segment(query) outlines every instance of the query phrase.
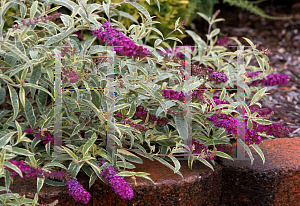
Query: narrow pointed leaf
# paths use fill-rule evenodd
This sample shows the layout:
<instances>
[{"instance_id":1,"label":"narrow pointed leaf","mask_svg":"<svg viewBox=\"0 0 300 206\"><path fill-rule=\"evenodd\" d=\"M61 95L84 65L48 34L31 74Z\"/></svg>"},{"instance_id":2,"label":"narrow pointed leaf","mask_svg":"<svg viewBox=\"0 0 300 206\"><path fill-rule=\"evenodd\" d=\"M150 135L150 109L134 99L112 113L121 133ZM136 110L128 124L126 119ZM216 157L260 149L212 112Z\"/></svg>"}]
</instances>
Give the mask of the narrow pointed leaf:
<instances>
[{"instance_id":1,"label":"narrow pointed leaf","mask_svg":"<svg viewBox=\"0 0 300 206\"><path fill-rule=\"evenodd\" d=\"M19 174L22 179L23 175L20 169L15 165L7 161L6 162L5 161L3 165L11 169Z\"/></svg>"},{"instance_id":2,"label":"narrow pointed leaf","mask_svg":"<svg viewBox=\"0 0 300 206\"><path fill-rule=\"evenodd\" d=\"M79 130L83 129L84 128L86 123L82 123L82 124L77 125L74 130L71 136L73 136L79 132Z\"/></svg>"},{"instance_id":3,"label":"narrow pointed leaf","mask_svg":"<svg viewBox=\"0 0 300 206\"><path fill-rule=\"evenodd\" d=\"M259 145L254 144L250 145L253 147L260 156L263 162L264 165L265 162L265 158L263 153L259 147L257 146Z\"/></svg>"},{"instance_id":4,"label":"narrow pointed leaf","mask_svg":"<svg viewBox=\"0 0 300 206\"><path fill-rule=\"evenodd\" d=\"M214 170L213 166L206 160L200 157L197 157L197 161L198 160L204 164L209 167L213 170Z\"/></svg>"},{"instance_id":5,"label":"narrow pointed leaf","mask_svg":"<svg viewBox=\"0 0 300 206\"><path fill-rule=\"evenodd\" d=\"M58 162L49 162L51 163L47 163L47 164L43 166L43 170L44 169L55 167L59 167L67 170L67 168L65 166Z\"/></svg>"},{"instance_id":6,"label":"narrow pointed leaf","mask_svg":"<svg viewBox=\"0 0 300 206\"><path fill-rule=\"evenodd\" d=\"M76 160L78 161L78 157L69 149L66 147L62 146L67 153Z\"/></svg>"},{"instance_id":7,"label":"narrow pointed leaf","mask_svg":"<svg viewBox=\"0 0 300 206\"><path fill-rule=\"evenodd\" d=\"M30 156L34 156L34 154L25 149L14 147L12 148L12 152L19 155Z\"/></svg>"},{"instance_id":8,"label":"narrow pointed leaf","mask_svg":"<svg viewBox=\"0 0 300 206\"><path fill-rule=\"evenodd\" d=\"M17 116L19 112L19 101L18 96L14 88L8 85L10 96L14 112L13 119L11 120L15 120L15 119Z\"/></svg>"},{"instance_id":9,"label":"narrow pointed leaf","mask_svg":"<svg viewBox=\"0 0 300 206\"><path fill-rule=\"evenodd\" d=\"M15 132L11 132L0 138L0 148L2 148L9 142L11 138L16 132L15 130Z\"/></svg>"},{"instance_id":10,"label":"narrow pointed leaf","mask_svg":"<svg viewBox=\"0 0 300 206\"><path fill-rule=\"evenodd\" d=\"M28 99L25 99L25 114L26 118L28 121L32 129L33 128L34 128L36 121L36 119L33 108Z\"/></svg>"},{"instance_id":11,"label":"narrow pointed leaf","mask_svg":"<svg viewBox=\"0 0 300 206\"><path fill-rule=\"evenodd\" d=\"M27 58L26 54L24 54L14 45L4 41L1 41L0 44L2 46L7 50L11 52L17 56L25 61L30 67L31 68L32 68L32 64L28 57Z\"/></svg>"},{"instance_id":12,"label":"narrow pointed leaf","mask_svg":"<svg viewBox=\"0 0 300 206\"><path fill-rule=\"evenodd\" d=\"M83 147L82 154L83 152L83 156L85 156L88 152L91 147L97 139L97 137L96 133L93 133L92 138L87 141Z\"/></svg>"},{"instance_id":13,"label":"narrow pointed leaf","mask_svg":"<svg viewBox=\"0 0 300 206\"><path fill-rule=\"evenodd\" d=\"M37 181L37 193L39 193L39 192L42 187L44 183L45 178L39 178L38 176Z\"/></svg>"},{"instance_id":14,"label":"narrow pointed leaf","mask_svg":"<svg viewBox=\"0 0 300 206\"><path fill-rule=\"evenodd\" d=\"M174 173L177 173L178 174L183 178L182 174L178 171L176 172L176 169L170 164L161 158L156 156L154 156L152 157L161 163L169 168L174 171Z\"/></svg>"},{"instance_id":15,"label":"narrow pointed leaf","mask_svg":"<svg viewBox=\"0 0 300 206\"><path fill-rule=\"evenodd\" d=\"M133 6L146 16L147 19L150 19L151 18L149 12L141 5L135 2L129 2L129 4L131 4Z\"/></svg>"}]
</instances>

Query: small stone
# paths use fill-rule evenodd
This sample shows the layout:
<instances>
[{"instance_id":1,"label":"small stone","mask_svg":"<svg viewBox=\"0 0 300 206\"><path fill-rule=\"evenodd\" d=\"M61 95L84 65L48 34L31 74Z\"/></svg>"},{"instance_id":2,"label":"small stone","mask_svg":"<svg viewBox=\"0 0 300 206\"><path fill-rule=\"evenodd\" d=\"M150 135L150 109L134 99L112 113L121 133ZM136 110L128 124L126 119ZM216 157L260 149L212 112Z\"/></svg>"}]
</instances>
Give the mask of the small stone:
<instances>
[{"instance_id":1,"label":"small stone","mask_svg":"<svg viewBox=\"0 0 300 206\"><path fill-rule=\"evenodd\" d=\"M285 49L283 48L281 48L277 51L280 53L284 53L285 51Z\"/></svg>"},{"instance_id":2,"label":"small stone","mask_svg":"<svg viewBox=\"0 0 300 206\"><path fill-rule=\"evenodd\" d=\"M295 34L299 33L298 32L297 28L296 30L295 28L293 32L295 33L293 34Z\"/></svg>"}]
</instances>

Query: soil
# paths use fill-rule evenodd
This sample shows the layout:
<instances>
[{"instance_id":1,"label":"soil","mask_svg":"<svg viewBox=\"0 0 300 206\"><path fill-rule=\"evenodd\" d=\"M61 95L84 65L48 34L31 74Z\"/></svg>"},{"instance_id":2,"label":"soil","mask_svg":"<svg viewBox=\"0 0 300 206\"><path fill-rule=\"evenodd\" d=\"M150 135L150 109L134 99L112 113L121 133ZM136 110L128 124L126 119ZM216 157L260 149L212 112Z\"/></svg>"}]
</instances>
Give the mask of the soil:
<instances>
[{"instance_id":1,"label":"soil","mask_svg":"<svg viewBox=\"0 0 300 206\"><path fill-rule=\"evenodd\" d=\"M270 118L274 123L286 120L286 124L294 130L288 137L293 137L300 136L300 73L300 66L300 1L292 0L294 1L268 1L256 5L264 10L268 15L285 17L293 15L292 19L284 20L276 20L266 19L245 10L224 4L219 4L215 6L215 11L220 8L221 12L218 17L226 20L217 24L217 28L220 28L222 33L229 37L236 37L242 42L242 37L247 37L261 50L267 49L274 54L269 57L271 68L276 70L276 73L290 76L290 82L284 86L276 86L268 87L267 92L269 93L268 98L269 101L262 103L263 107L271 108L275 108L275 114ZM194 20L191 26L186 27L186 29L192 30L198 34L202 39L206 40L206 35L208 28L208 23L199 18ZM193 43L190 37L186 37L183 41L184 45ZM286 118L290 118L288 121Z\"/></svg>"}]
</instances>

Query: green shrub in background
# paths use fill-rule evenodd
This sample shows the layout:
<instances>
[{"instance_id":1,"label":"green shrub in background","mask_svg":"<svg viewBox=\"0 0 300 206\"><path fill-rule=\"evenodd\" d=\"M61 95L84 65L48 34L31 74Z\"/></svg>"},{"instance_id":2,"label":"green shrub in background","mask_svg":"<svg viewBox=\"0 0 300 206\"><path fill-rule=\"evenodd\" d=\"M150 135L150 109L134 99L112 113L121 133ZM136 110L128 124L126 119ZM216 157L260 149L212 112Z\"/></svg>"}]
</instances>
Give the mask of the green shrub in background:
<instances>
[{"instance_id":1,"label":"green shrub in background","mask_svg":"<svg viewBox=\"0 0 300 206\"><path fill-rule=\"evenodd\" d=\"M217 0L190 0L189 4L188 5L187 10L185 14L186 15L187 23L186 25L189 25L193 22L191 21L195 19L199 16L195 13L197 12L200 12L205 14L210 17L211 17L213 13L213 9L215 4L219 3L219 1Z\"/></svg>"},{"instance_id":2,"label":"green shrub in background","mask_svg":"<svg viewBox=\"0 0 300 206\"><path fill-rule=\"evenodd\" d=\"M187 9L190 2L187 0L151 0L153 1L147 0L139 1L139 2L148 12L154 16L157 16L153 20L161 23L154 26L165 35L169 34L174 28L175 23L178 18L181 17L180 21L182 21L186 14ZM140 22L141 18L138 10L131 5L127 4L122 4L119 8L122 12L130 13L134 18ZM128 18L123 18L121 21L127 28L134 22ZM182 33L176 31L174 34L177 38L182 39L186 36L184 33L184 28L182 28ZM149 44L154 45L154 40L150 38ZM116 0L115 3L119 3L123 1L120 0ZM172 42L167 40L166 42L170 44ZM97 2L102 2L101 0L97 0Z\"/></svg>"},{"instance_id":3,"label":"green shrub in background","mask_svg":"<svg viewBox=\"0 0 300 206\"><path fill-rule=\"evenodd\" d=\"M173 30L176 21L179 17L187 19L186 20L185 26L190 25L194 19L198 18L197 12L203 13L210 17L212 16L214 9L214 5L221 2L218 0L168 0L154 1L146 0L148 1L139 1L140 4L156 17L154 20L162 22L161 24L157 24L155 28L159 29L165 36ZM277 17L266 14L263 10L255 5L262 2L266 0L253 1L241 0L222 0L223 3L227 3L231 6L235 6L247 10L264 18L271 19L286 19L291 17ZM140 19L140 16L137 10L132 6L128 4L122 4L119 10L129 13L136 19ZM125 26L130 26L133 21L126 18L121 21ZM182 40L186 35L179 32L175 32L176 37ZM154 44L154 40L150 40L150 44L153 45ZM157 4L160 4L160 10L157 5ZM121 0L117 0L116 2L122 2ZM97 2L102 2L101 0L97 0ZM182 29L184 33L184 28L182 28ZM166 41L168 43L172 43L167 41Z\"/></svg>"},{"instance_id":4,"label":"green shrub in background","mask_svg":"<svg viewBox=\"0 0 300 206\"><path fill-rule=\"evenodd\" d=\"M213 11L214 5L220 3L220 1L218 0L190 0L189 6L188 6L186 14L187 24L190 24L192 20L196 18L196 12L200 12L205 14L210 17L213 15ZM261 9L257 6L255 5L262 2L267 0L259 0L255 1L247 0L222 0L223 4L227 3L231 6L235 6L246 10L251 12L264 18L271 19L279 19L277 20L290 18L292 17L281 17L271 16L267 14Z\"/></svg>"},{"instance_id":5,"label":"green shrub in background","mask_svg":"<svg viewBox=\"0 0 300 206\"><path fill-rule=\"evenodd\" d=\"M203 13L210 17L212 16L214 9L214 5L221 2L218 0L160 0L162 1L154 0L142 0L138 2L151 14L153 14L153 21L159 21L159 23L154 26L165 35L169 34L173 30L175 23L178 18L182 18L179 20L182 21L185 17L186 21L185 26L189 26L192 22L192 21L198 17L197 12ZM128 29L133 23L141 22L141 17L138 10L134 6L125 3L121 0L114 0L113 3L120 3L120 6L114 7L118 9L122 18L120 22ZM266 0L253 1L239 0L222 0L223 3L228 3L232 6L235 6L252 12L264 18L273 19L285 19L291 17L275 17L268 15L262 10L255 5L262 2ZM185 32L185 28L181 28L182 32L176 30L173 34L181 40L186 37ZM102 4L103 0L90 0L86 2L91 3L97 3ZM151 36L148 40L148 44L153 46L155 41ZM68 10L62 7L59 11L63 12L69 12ZM81 33L84 38L88 38L90 34L85 34ZM169 44L173 43L169 40L164 41ZM100 16L105 17L101 13ZM156 38L158 36L152 36ZM212 26L215 28L215 25ZM75 0L72 2L76 2Z\"/></svg>"}]
</instances>

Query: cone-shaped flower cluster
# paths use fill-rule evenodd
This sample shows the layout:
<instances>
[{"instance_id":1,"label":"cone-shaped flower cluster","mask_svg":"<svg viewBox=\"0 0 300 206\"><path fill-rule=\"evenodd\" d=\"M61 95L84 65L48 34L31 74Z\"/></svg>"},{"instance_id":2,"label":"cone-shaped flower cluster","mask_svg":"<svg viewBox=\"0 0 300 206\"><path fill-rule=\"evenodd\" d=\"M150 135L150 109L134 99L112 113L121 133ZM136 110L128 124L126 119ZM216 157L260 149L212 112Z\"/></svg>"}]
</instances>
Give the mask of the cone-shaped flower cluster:
<instances>
[{"instance_id":1,"label":"cone-shaped flower cluster","mask_svg":"<svg viewBox=\"0 0 300 206\"><path fill-rule=\"evenodd\" d=\"M149 122L153 124L156 122L157 127L158 126L163 127L168 124L169 121L166 119L162 119L164 118L157 117L149 112L148 109L147 109L142 106L138 106L136 109L136 111L135 116L143 120L144 121L146 120L148 113L149 115L149 117L148 122Z\"/></svg>"},{"instance_id":2,"label":"cone-shaped flower cluster","mask_svg":"<svg viewBox=\"0 0 300 206\"><path fill-rule=\"evenodd\" d=\"M257 132L256 130L252 130L248 128L245 122L243 126L236 118L223 114L220 115L221 119L217 118L214 114L210 119L212 121L213 121L215 126L223 128L229 133L227 134L232 134L235 136L237 136L237 129L241 129L244 125L245 131L244 129L245 135L245 142L250 145L256 143L254 144L259 144L262 142L262 138L261 137Z\"/></svg>"},{"instance_id":3,"label":"cone-shaped flower cluster","mask_svg":"<svg viewBox=\"0 0 300 206\"><path fill-rule=\"evenodd\" d=\"M276 85L283 86L289 83L289 81L290 77L286 75L277 74L271 73L265 78L261 80L256 80L252 82L251 81L251 86L257 86L258 84L262 84L266 86L274 86ZM246 75L250 78L255 78L253 77L257 76L263 72L251 72L253 73L247 72Z\"/></svg>"},{"instance_id":4,"label":"cone-shaped flower cluster","mask_svg":"<svg viewBox=\"0 0 300 206\"><path fill-rule=\"evenodd\" d=\"M120 31L116 28L111 26L108 22L104 22L100 28L96 30L93 30L93 35L97 35L98 39L102 42L106 42L110 45L115 47L115 51L119 54L124 55L130 58L133 57L134 59L139 58L143 58L149 55L149 51L141 46L137 46L131 39L127 37Z\"/></svg>"},{"instance_id":5,"label":"cone-shaped flower cluster","mask_svg":"<svg viewBox=\"0 0 300 206\"><path fill-rule=\"evenodd\" d=\"M192 68L192 75L198 76L202 78L204 78L207 74L208 76L208 81L215 81L217 83L223 83L228 81L228 79L227 75L221 72L214 71L214 70L209 68L205 68L194 66Z\"/></svg>"},{"instance_id":6,"label":"cone-shaped flower cluster","mask_svg":"<svg viewBox=\"0 0 300 206\"><path fill-rule=\"evenodd\" d=\"M247 128L247 121L248 119L245 115L245 139L248 144L259 144L262 140L258 133L266 133L266 135L272 135L278 137L284 137L288 135L292 130L292 128L278 124L273 123L269 125L267 125L257 124L256 122L252 121L253 126L253 130ZM223 114L220 114L216 115L212 115L209 119L209 121L212 121L216 127L224 128L229 133L227 134L232 134L237 135L237 126L238 122L236 118L229 115ZM273 109L265 108L260 108L253 106L249 106L251 113L256 112L257 112L261 119L262 118L267 119L274 114L274 110ZM229 104L228 102L224 101L221 100L215 97L214 96L214 101L216 105L223 104ZM226 107L222 108L225 109L229 109ZM210 102L207 104L212 105Z\"/></svg>"},{"instance_id":7,"label":"cone-shaped flower cluster","mask_svg":"<svg viewBox=\"0 0 300 206\"><path fill-rule=\"evenodd\" d=\"M262 80L262 83L267 86L274 86L276 85L283 86L287 84L288 84L289 80L290 77L286 75L272 74L274 73L270 74L266 77L267 78Z\"/></svg>"},{"instance_id":8,"label":"cone-shaped flower cluster","mask_svg":"<svg viewBox=\"0 0 300 206\"><path fill-rule=\"evenodd\" d=\"M24 163L26 162L14 160L10 160L10 164L11 163L18 167L21 171L23 176L22 179L32 177L34 180L39 177L40 178L48 178L62 180L63 176L67 171L66 170L62 170L58 172L47 172L42 170L42 168L36 168L26 164ZM14 178L18 173L10 169L7 170L11 171L11 177Z\"/></svg>"},{"instance_id":9,"label":"cone-shaped flower cluster","mask_svg":"<svg viewBox=\"0 0 300 206\"><path fill-rule=\"evenodd\" d=\"M78 73L74 71L68 70L64 70L63 69L62 74L64 78L63 77L62 83L66 83L68 80L69 78L70 83L76 83L79 79Z\"/></svg>"},{"instance_id":10,"label":"cone-shaped flower cluster","mask_svg":"<svg viewBox=\"0 0 300 206\"><path fill-rule=\"evenodd\" d=\"M213 115L207 120L214 122L214 124L216 127L223 128L229 133L227 134L234 134L236 137L237 133L237 128L236 130L237 124L237 119L228 115L224 114L219 114L221 115Z\"/></svg>"},{"instance_id":11,"label":"cone-shaped flower cluster","mask_svg":"<svg viewBox=\"0 0 300 206\"><path fill-rule=\"evenodd\" d=\"M213 70L208 68L209 74L208 82L209 81L215 81L217 83L223 83L228 81L228 79L227 75L221 72L217 72Z\"/></svg>"},{"instance_id":12,"label":"cone-shaped flower cluster","mask_svg":"<svg viewBox=\"0 0 300 206\"><path fill-rule=\"evenodd\" d=\"M43 133L40 129L41 128L37 128L39 129L39 133L38 133L35 135L34 136L38 139L42 140L45 145L50 142L51 146L54 144L54 138L52 134L48 131L44 131ZM26 131L25 129L24 132L29 133L33 132L33 131L29 125L26 127L28 127ZM62 145L65 146L65 144L66 143L62 142Z\"/></svg>"},{"instance_id":13,"label":"cone-shaped flower cluster","mask_svg":"<svg viewBox=\"0 0 300 206\"><path fill-rule=\"evenodd\" d=\"M104 181L106 181L106 183L110 184L114 192L119 195L122 199L126 199L130 200L133 198L134 194L132 189L128 184L123 177L119 176L115 176L118 174L113 168L110 164L109 166L102 170L101 175L102 176ZM97 164L100 166L105 163L103 162L105 161L99 161L101 162Z\"/></svg>"},{"instance_id":14,"label":"cone-shaped flower cluster","mask_svg":"<svg viewBox=\"0 0 300 206\"><path fill-rule=\"evenodd\" d=\"M173 90L164 90L166 89L162 90L163 92L163 96L168 99L173 100L178 100L184 102L185 100L185 94L181 91L182 92L178 92ZM203 99L203 91L199 90L197 91L196 91L191 94L191 98L194 99L192 98L197 98L197 101L203 101L204 97Z\"/></svg>"},{"instance_id":15,"label":"cone-shaped flower cluster","mask_svg":"<svg viewBox=\"0 0 300 206\"><path fill-rule=\"evenodd\" d=\"M164 90L166 89L162 90L163 92L163 96L168 99L173 100L185 101L185 94L181 91L182 92L178 92L173 90Z\"/></svg>"},{"instance_id":16,"label":"cone-shaped flower cluster","mask_svg":"<svg viewBox=\"0 0 300 206\"><path fill-rule=\"evenodd\" d=\"M73 197L73 198L76 202L80 202L84 204L87 204L89 201L91 197L91 194L87 191L86 191L82 185L78 182L76 177L72 177L72 179L67 179L67 181L63 181L64 185L68 187L68 189L69 195Z\"/></svg>"},{"instance_id":17,"label":"cone-shaped flower cluster","mask_svg":"<svg viewBox=\"0 0 300 206\"><path fill-rule=\"evenodd\" d=\"M272 123L274 124L266 125L258 125L257 123L253 122L253 127L256 128L256 131L261 133L265 132L267 136L268 135L272 135L276 137L280 137L283 138L288 136L293 130L292 128L287 126L283 126L280 124Z\"/></svg>"},{"instance_id":18,"label":"cone-shaped flower cluster","mask_svg":"<svg viewBox=\"0 0 300 206\"><path fill-rule=\"evenodd\" d=\"M27 22L25 21L27 20L23 19L21 21L22 24L20 25L16 24L12 25L12 27L14 30L19 29L22 27L27 26L29 26L33 24L36 24L41 21L45 23L48 21L46 20L52 21L57 19L60 18L61 14L62 13L58 12L56 13L55 13L51 15L43 17L37 16L33 18L29 18Z\"/></svg>"},{"instance_id":19,"label":"cone-shaped flower cluster","mask_svg":"<svg viewBox=\"0 0 300 206\"><path fill-rule=\"evenodd\" d=\"M74 176L72 179L68 179L70 178L70 174L67 173L67 170L63 169L60 171L55 171L51 172L43 171L42 168L36 168L26 164L22 161L12 160L10 160L10 164L11 163L18 167L21 171L23 176L22 179L31 177L34 179L38 178L53 179L62 180L65 186L68 186L69 192L69 194L73 197L75 201L80 202L84 203L82 204L86 204L90 201L91 196L83 187L77 180ZM18 173L14 171L9 168L5 168L11 172L11 178L15 177ZM64 180L67 179L67 181Z\"/></svg>"},{"instance_id":20,"label":"cone-shaped flower cluster","mask_svg":"<svg viewBox=\"0 0 300 206\"><path fill-rule=\"evenodd\" d=\"M132 127L142 132L147 131L148 129L148 128L140 124L135 123L129 119L125 119L123 119L129 117L127 116L129 115L122 115L121 111L120 113L119 111L115 116L115 117L119 117L120 118L125 120L123 120L124 125L125 124L129 124Z\"/></svg>"}]
</instances>

